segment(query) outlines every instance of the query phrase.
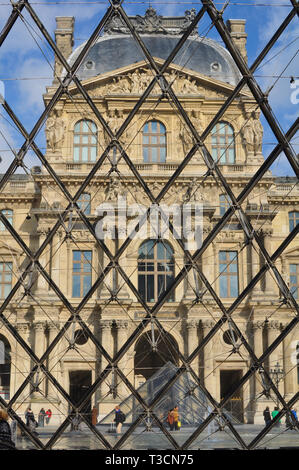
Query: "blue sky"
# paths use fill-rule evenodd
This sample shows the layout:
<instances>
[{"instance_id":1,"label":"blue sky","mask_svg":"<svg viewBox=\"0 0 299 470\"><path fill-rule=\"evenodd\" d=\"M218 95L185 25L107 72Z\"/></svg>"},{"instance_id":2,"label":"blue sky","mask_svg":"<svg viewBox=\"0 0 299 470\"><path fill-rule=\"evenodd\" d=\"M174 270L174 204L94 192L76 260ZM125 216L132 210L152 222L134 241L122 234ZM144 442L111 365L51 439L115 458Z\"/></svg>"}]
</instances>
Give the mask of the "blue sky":
<instances>
[{"instance_id":1,"label":"blue sky","mask_svg":"<svg viewBox=\"0 0 299 470\"><path fill-rule=\"evenodd\" d=\"M5 87L5 96L9 104L29 132L44 109L42 97L47 85L51 84L52 78L53 54L26 11L23 20L19 19L0 49L0 77ZM287 130L298 115L298 105L291 102L292 91L289 77L298 77L298 36L297 17L289 26L256 72L255 75L263 91L275 84L269 95L269 103L283 130ZM224 12L224 19L235 18L246 18L246 31L248 35L247 48L250 65L291 9L289 0L232 0ZM59 3L46 0L37 0L32 2L32 6L52 36L56 27L55 16L75 16L75 48L87 39L97 24L109 5L109 1L95 2L70 0ZM10 149L22 146L23 140L1 108L0 119L0 154L2 158L1 171L5 170L12 160ZM201 6L200 1L192 3L165 1L151 3L160 15L182 15L187 9L194 8L198 11ZM276 141L264 118L262 118L265 130L263 151L265 158L275 146ZM130 1L123 4L128 15L143 14L150 2L136 2ZM294 175L285 157L281 156L272 169L275 174ZM0 28L2 29L12 11L8 1L0 0ZM199 24L199 34L206 34L211 24L210 18L206 15ZM45 145L43 129L36 138L36 143L43 149ZM30 153L26 160L29 167L39 162ZM221 41L215 27L206 36ZM294 148L298 153L298 136L293 141ZM221 8L224 2L216 1L217 7ZM282 78L277 81L277 77L283 72Z\"/></svg>"}]
</instances>

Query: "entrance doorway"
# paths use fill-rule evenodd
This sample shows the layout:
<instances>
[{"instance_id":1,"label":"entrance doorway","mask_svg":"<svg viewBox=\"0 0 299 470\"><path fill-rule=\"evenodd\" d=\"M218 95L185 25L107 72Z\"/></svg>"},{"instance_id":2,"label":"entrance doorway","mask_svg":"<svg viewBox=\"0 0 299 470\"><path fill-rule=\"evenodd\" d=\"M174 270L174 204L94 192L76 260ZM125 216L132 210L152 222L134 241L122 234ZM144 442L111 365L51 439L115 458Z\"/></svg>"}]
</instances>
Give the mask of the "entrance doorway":
<instances>
[{"instance_id":1,"label":"entrance doorway","mask_svg":"<svg viewBox=\"0 0 299 470\"><path fill-rule=\"evenodd\" d=\"M233 388L234 390L237 384L241 379L242 375L242 370L239 369L235 370L220 370L220 389L221 401ZM243 391L241 387L235 391L234 394L226 404L225 408L235 420L242 423L244 422L243 405Z\"/></svg>"},{"instance_id":2,"label":"entrance doorway","mask_svg":"<svg viewBox=\"0 0 299 470\"><path fill-rule=\"evenodd\" d=\"M134 362L135 376L142 376L147 380L162 367L168 362L172 362L176 367L178 364L178 346L173 337L169 334L162 334L157 330L149 331L143 334L137 343L135 349L135 357Z\"/></svg>"},{"instance_id":3,"label":"entrance doorway","mask_svg":"<svg viewBox=\"0 0 299 470\"><path fill-rule=\"evenodd\" d=\"M78 405L81 400L86 394L92 382L92 375L91 371L87 370L78 370L74 371L70 371L69 374L70 392L69 392L71 400L74 404ZM85 418L87 418L91 423L91 398L81 410L81 414L84 414Z\"/></svg>"}]
</instances>

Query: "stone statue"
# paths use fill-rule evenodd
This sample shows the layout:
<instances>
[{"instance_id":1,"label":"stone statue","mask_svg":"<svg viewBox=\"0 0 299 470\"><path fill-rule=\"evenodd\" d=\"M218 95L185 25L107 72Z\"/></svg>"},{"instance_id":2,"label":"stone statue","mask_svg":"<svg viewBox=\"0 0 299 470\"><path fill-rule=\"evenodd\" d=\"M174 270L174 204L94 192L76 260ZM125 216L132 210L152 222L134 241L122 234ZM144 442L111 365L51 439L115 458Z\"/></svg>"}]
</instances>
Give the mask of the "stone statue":
<instances>
[{"instance_id":1,"label":"stone statue","mask_svg":"<svg viewBox=\"0 0 299 470\"><path fill-rule=\"evenodd\" d=\"M241 132L244 144L247 152L253 152L254 150L254 135L253 120L251 116L251 113L246 113L245 116L246 117L246 121Z\"/></svg>"},{"instance_id":2,"label":"stone statue","mask_svg":"<svg viewBox=\"0 0 299 470\"><path fill-rule=\"evenodd\" d=\"M187 126L185 122L180 121L180 127L179 136L182 141L183 147L184 157L190 151L192 147L195 142L195 139L191 131ZM201 118L200 113L193 110L190 115L190 120L197 131L200 136L203 132L203 128L201 122Z\"/></svg>"},{"instance_id":3,"label":"stone statue","mask_svg":"<svg viewBox=\"0 0 299 470\"><path fill-rule=\"evenodd\" d=\"M263 127L260 121L258 112L254 112L253 115L254 116L253 123L254 143L254 150L255 154L258 153L262 152L263 129Z\"/></svg>"},{"instance_id":4,"label":"stone statue","mask_svg":"<svg viewBox=\"0 0 299 470\"><path fill-rule=\"evenodd\" d=\"M204 202L204 199L202 195L201 191L198 190L197 178L195 176L191 181L188 186L185 194L183 197L183 201L184 203L195 202Z\"/></svg>"},{"instance_id":5,"label":"stone statue","mask_svg":"<svg viewBox=\"0 0 299 470\"><path fill-rule=\"evenodd\" d=\"M46 136L47 146L55 153L59 144L64 138L66 130L66 125L62 117L62 110L57 110L53 115L48 118L46 126Z\"/></svg>"},{"instance_id":6,"label":"stone statue","mask_svg":"<svg viewBox=\"0 0 299 470\"><path fill-rule=\"evenodd\" d=\"M122 187L122 183L121 183L118 175L112 174L109 181L106 194L105 201L117 201L118 197L119 196L123 195Z\"/></svg>"}]
</instances>

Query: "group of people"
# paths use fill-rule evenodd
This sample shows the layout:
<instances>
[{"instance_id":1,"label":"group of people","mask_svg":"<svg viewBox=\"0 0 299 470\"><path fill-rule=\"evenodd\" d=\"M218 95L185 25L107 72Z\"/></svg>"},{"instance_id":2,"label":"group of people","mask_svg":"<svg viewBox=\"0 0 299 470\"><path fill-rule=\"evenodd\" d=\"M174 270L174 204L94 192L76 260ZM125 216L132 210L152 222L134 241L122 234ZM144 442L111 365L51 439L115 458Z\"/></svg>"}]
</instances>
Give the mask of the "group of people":
<instances>
[{"instance_id":1,"label":"group of people","mask_svg":"<svg viewBox=\"0 0 299 470\"><path fill-rule=\"evenodd\" d=\"M35 416L31 408L29 407L28 406L26 413L25 412L26 425L32 432L36 432L36 427L44 427L46 420L46 424L49 424L50 420L52 416L52 412L49 408L46 412L44 408L41 408L41 409L38 415L38 422L36 421Z\"/></svg>"},{"instance_id":2,"label":"group of people","mask_svg":"<svg viewBox=\"0 0 299 470\"><path fill-rule=\"evenodd\" d=\"M177 431L180 429L181 425L180 418L179 420L179 415L178 406L173 407L175 408L169 410L168 413L167 418L166 420L169 426L171 432L172 431L174 430Z\"/></svg>"},{"instance_id":3,"label":"group of people","mask_svg":"<svg viewBox=\"0 0 299 470\"><path fill-rule=\"evenodd\" d=\"M266 426L270 424L275 418L279 413L279 407L277 406L276 405L271 413L269 407L266 407L263 413L264 419ZM289 415L287 413L285 422L287 427L291 427L292 425L292 421L293 421ZM298 422L297 411L296 409L292 409L291 412L296 422ZM281 419L278 419L277 423L276 423L279 427L281 424Z\"/></svg>"}]
</instances>

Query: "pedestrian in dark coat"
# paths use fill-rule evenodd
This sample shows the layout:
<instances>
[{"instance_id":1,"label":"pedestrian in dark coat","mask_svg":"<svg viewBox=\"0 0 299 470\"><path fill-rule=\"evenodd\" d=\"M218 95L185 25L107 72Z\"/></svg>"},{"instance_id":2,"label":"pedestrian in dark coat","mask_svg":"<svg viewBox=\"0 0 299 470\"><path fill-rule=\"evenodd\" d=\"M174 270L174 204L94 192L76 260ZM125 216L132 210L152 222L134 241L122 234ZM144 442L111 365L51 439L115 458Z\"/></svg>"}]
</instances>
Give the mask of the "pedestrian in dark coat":
<instances>
[{"instance_id":1,"label":"pedestrian in dark coat","mask_svg":"<svg viewBox=\"0 0 299 470\"><path fill-rule=\"evenodd\" d=\"M30 407L29 407L26 412L25 415L26 421L26 425L30 430L32 432L36 434L37 434L36 432L37 422L36 422L34 414Z\"/></svg>"},{"instance_id":2,"label":"pedestrian in dark coat","mask_svg":"<svg viewBox=\"0 0 299 470\"><path fill-rule=\"evenodd\" d=\"M269 407L266 407L263 413L264 419L266 426L269 424L270 424L271 420L271 416L270 412Z\"/></svg>"},{"instance_id":3,"label":"pedestrian in dark coat","mask_svg":"<svg viewBox=\"0 0 299 470\"><path fill-rule=\"evenodd\" d=\"M0 450L11 450L15 449L15 445L13 441L12 442L11 430L10 426L8 422L8 417L9 417L6 411L1 409L0 410Z\"/></svg>"},{"instance_id":4,"label":"pedestrian in dark coat","mask_svg":"<svg viewBox=\"0 0 299 470\"><path fill-rule=\"evenodd\" d=\"M44 427L44 422L46 414L45 410L43 409L45 408L41 408L41 409L38 416L38 423L39 427Z\"/></svg>"},{"instance_id":5,"label":"pedestrian in dark coat","mask_svg":"<svg viewBox=\"0 0 299 470\"><path fill-rule=\"evenodd\" d=\"M126 418L124 414L121 410L119 406L116 406L115 409L115 416L114 421L116 425L116 434L120 434L121 433L122 425Z\"/></svg>"}]
</instances>

